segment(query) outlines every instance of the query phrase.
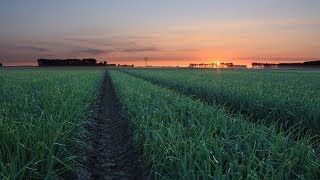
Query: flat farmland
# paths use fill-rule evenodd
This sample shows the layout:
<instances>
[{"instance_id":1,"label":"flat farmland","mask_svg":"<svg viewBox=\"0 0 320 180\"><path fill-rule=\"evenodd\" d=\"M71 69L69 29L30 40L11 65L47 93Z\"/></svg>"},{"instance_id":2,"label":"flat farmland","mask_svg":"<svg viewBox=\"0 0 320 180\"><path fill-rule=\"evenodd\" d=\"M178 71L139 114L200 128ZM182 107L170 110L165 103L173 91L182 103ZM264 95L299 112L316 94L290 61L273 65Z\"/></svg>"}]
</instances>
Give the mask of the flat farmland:
<instances>
[{"instance_id":1,"label":"flat farmland","mask_svg":"<svg viewBox=\"0 0 320 180\"><path fill-rule=\"evenodd\" d=\"M284 179L299 178L306 179L319 177L319 150L317 129L319 118L319 73L304 71L257 71L178 69L121 69L123 70L110 72L116 91L126 114L133 124L135 132L135 140L140 146L149 174L158 178L171 179L177 177L194 179L201 178L247 178L260 179L277 178ZM302 127L306 132L297 128Z\"/></svg>"},{"instance_id":2,"label":"flat farmland","mask_svg":"<svg viewBox=\"0 0 320 180\"><path fill-rule=\"evenodd\" d=\"M22 69L0 69L0 179L20 179L45 178L49 179L61 176L66 172L74 169L79 166L79 156L81 153L82 146L79 139L84 127L86 116L89 115L93 104L96 101L104 72L100 70L54 69Z\"/></svg>"},{"instance_id":3,"label":"flat farmland","mask_svg":"<svg viewBox=\"0 0 320 180\"><path fill-rule=\"evenodd\" d=\"M285 71L201 69L191 69L177 68L173 69L127 68L94 69L86 68L61 68L7 69L0 69L0 175L1 179L60 178L70 178L91 179L108 178L197 179L318 179L320 175L319 143L320 99L320 73L316 71L303 71L289 70Z\"/></svg>"},{"instance_id":4,"label":"flat farmland","mask_svg":"<svg viewBox=\"0 0 320 180\"><path fill-rule=\"evenodd\" d=\"M182 69L178 70L174 69L125 69L124 72L167 87L174 90L201 100L210 104L221 106L232 113L239 113L244 115L254 121L263 121L268 124L276 124L286 129L295 127L300 131L309 131L316 135L320 133L320 74L318 71L268 70L227 70L197 69Z\"/></svg>"}]
</instances>

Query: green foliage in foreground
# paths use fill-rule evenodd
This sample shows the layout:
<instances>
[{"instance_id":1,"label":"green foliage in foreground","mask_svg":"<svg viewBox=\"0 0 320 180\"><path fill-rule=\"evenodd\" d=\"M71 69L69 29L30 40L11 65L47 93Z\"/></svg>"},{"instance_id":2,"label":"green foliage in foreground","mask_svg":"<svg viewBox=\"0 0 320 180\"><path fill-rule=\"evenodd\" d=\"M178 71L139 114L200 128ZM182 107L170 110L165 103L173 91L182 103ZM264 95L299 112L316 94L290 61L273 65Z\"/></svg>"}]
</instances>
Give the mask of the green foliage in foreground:
<instances>
[{"instance_id":1,"label":"green foliage in foreground","mask_svg":"<svg viewBox=\"0 0 320 180\"><path fill-rule=\"evenodd\" d=\"M276 122L286 129L294 126L300 129L312 130L313 135L320 135L320 73L316 71L270 71L238 70L219 70L209 69L205 70L191 69L124 69L124 71L134 75L171 88L185 94L199 98L211 104L216 104L223 105L232 111L244 114L254 120L259 119L272 124Z\"/></svg>"},{"instance_id":2,"label":"green foliage in foreground","mask_svg":"<svg viewBox=\"0 0 320 180\"><path fill-rule=\"evenodd\" d=\"M79 143L76 139L82 129L85 118L90 112L90 106L97 97L97 91L100 86L103 71L99 70L89 70L33 69L15 70L9 69L0 71L0 174L0 179L18 179L41 178L52 179L77 166L77 148L79 148Z\"/></svg>"},{"instance_id":3,"label":"green foliage in foreground","mask_svg":"<svg viewBox=\"0 0 320 180\"><path fill-rule=\"evenodd\" d=\"M142 151L144 160L144 166L148 175L160 178L174 179L178 178L191 179L199 178L204 179L216 178L221 179L230 178L239 179L243 178L264 179L288 179L293 178L318 179L320 175L320 162L313 150L309 140L301 139L294 141L290 135L283 133L277 133L274 127L267 127L255 124L239 118L230 117L222 110L176 93L167 89L117 71L111 71L110 73L118 96L123 106L125 113L132 122L135 137L135 141Z\"/></svg>"}]
</instances>

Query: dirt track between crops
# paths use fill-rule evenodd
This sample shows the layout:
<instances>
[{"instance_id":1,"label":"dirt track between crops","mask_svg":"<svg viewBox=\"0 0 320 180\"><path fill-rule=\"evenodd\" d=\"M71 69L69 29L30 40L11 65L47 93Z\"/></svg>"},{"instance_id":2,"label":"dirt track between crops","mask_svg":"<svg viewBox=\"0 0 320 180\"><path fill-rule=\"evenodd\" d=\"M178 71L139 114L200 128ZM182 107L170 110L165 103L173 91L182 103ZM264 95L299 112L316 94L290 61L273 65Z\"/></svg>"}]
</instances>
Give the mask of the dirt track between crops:
<instances>
[{"instance_id":1,"label":"dirt track between crops","mask_svg":"<svg viewBox=\"0 0 320 180\"><path fill-rule=\"evenodd\" d=\"M127 120L121 116L121 107L116 96L109 74L106 72L100 96L100 100L97 105L90 123L93 123L86 129L88 130L86 140L89 147L84 158L84 168L79 173L79 179L142 179L142 173L141 171L139 154L135 149L132 143L132 137L128 120Z\"/></svg>"}]
</instances>

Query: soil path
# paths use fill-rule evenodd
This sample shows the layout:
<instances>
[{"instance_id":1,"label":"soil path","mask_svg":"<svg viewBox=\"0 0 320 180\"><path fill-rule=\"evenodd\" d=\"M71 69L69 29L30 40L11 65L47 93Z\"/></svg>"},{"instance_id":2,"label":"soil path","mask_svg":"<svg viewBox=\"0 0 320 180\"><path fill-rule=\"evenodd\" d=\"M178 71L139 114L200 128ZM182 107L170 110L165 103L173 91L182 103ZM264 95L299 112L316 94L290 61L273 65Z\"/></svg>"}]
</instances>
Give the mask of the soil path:
<instances>
[{"instance_id":1,"label":"soil path","mask_svg":"<svg viewBox=\"0 0 320 180\"><path fill-rule=\"evenodd\" d=\"M137 152L132 144L131 133L128 120L127 120L120 115L121 109L117 98L108 72L106 72L100 96L100 101L97 105L95 114L92 120L92 124L88 129L87 142L90 146L86 152L85 163L86 168L80 171L79 179L141 179L141 173L139 153Z\"/></svg>"}]
</instances>

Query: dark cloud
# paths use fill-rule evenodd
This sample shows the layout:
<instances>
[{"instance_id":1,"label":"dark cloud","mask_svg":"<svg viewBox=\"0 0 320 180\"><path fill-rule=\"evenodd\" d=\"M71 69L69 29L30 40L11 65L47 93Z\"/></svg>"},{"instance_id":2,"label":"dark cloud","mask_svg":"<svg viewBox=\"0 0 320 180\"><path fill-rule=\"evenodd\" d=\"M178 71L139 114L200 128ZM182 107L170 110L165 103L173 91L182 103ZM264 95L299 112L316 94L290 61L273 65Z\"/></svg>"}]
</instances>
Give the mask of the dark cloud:
<instances>
[{"instance_id":1,"label":"dark cloud","mask_svg":"<svg viewBox=\"0 0 320 180\"><path fill-rule=\"evenodd\" d=\"M152 46L147 46L143 47L137 45L136 41L129 40L132 39L139 40L141 39L152 38L148 36L135 36L127 37L125 38L120 36L120 37L115 36L107 39L86 38L65 38L65 40L70 41L74 43L83 43L97 45L101 48L99 49L92 48L86 49L81 49L81 52L90 53L95 54L93 55L99 54L106 53L105 50L102 50L101 47L107 47L107 49L112 49L107 51L107 53L118 51L116 52L144 52L148 51L150 52L161 51L160 49ZM81 48L84 45L80 45Z\"/></svg>"},{"instance_id":2,"label":"dark cloud","mask_svg":"<svg viewBox=\"0 0 320 180\"><path fill-rule=\"evenodd\" d=\"M160 51L160 49L152 47L147 47L145 48L130 48L120 49L121 52L138 52L153 51Z\"/></svg>"},{"instance_id":3,"label":"dark cloud","mask_svg":"<svg viewBox=\"0 0 320 180\"><path fill-rule=\"evenodd\" d=\"M49 49L41 47L34 46L30 45L1 45L0 48L7 49L12 49L25 50L37 52L48 52L49 50Z\"/></svg>"},{"instance_id":4,"label":"dark cloud","mask_svg":"<svg viewBox=\"0 0 320 180\"><path fill-rule=\"evenodd\" d=\"M113 45L110 43L108 43L103 40L99 39L100 40L94 39L82 39L78 38L80 39L76 38L65 38L65 40L74 42L85 43L99 45L105 46L109 46Z\"/></svg>"},{"instance_id":5,"label":"dark cloud","mask_svg":"<svg viewBox=\"0 0 320 180\"><path fill-rule=\"evenodd\" d=\"M83 48L75 51L78 51L76 52L83 53L93 55L97 55L110 53L114 51L112 50L106 50L94 48Z\"/></svg>"},{"instance_id":6,"label":"dark cloud","mask_svg":"<svg viewBox=\"0 0 320 180\"><path fill-rule=\"evenodd\" d=\"M40 52L46 52L50 50L46 48L37 47L33 46L21 46L17 48L23 49L35 51Z\"/></svg>"}]
</instances>

